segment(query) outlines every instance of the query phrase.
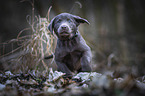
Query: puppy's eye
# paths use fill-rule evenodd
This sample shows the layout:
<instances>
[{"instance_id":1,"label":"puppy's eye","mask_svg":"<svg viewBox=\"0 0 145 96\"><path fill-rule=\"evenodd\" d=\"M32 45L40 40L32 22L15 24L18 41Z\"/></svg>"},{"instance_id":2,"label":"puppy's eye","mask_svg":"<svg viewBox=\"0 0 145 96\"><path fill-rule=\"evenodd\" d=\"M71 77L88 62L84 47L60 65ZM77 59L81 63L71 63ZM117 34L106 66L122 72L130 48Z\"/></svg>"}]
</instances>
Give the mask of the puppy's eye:
<instances>
[{"instance_id":1,"label":"puppy's eye","mask_svg":"<svg viewBox=\"0 0 145 96\"><path fill-rule=\"evenodd\" d=\"M56 22L60 23L62 20L63 19L60 19Z\"/></svg>"},{"instance_id":2,"label":"puppy's eye","mask_svg":"<svg viewBox=\"0 0 145 96\"><path fill-rule=\"evenodd\" d=\"M72 21L69 19L66 20L70 23Z\"/></svg>"}]
</instances>

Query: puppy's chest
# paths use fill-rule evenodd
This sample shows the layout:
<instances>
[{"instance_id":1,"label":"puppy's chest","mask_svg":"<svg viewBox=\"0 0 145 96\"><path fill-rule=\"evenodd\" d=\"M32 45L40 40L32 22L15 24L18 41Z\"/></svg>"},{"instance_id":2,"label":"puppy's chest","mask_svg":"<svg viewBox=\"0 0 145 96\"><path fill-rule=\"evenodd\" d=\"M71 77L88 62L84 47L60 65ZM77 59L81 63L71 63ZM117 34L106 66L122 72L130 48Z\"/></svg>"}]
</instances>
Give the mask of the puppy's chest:
<instances>
[{"instance_id":1,"label":"puppy's chest","mask_svg":"<svg viewBox=\"0 0 145 96\"><path fill-rule=\"evenodd\" d=\"M81 50L73 49L69 48L71 49L67 49L63 48L65 49L63 50L59 53L60 57L64 59L64 60L71 61L77 61L75 60L73 59L77 59L81 57L83 53Z\"/></svg>"},{"instance_id":2,"label":"puppy's chest","mask_svg":"<svg viewBox=\"0 0 145 96\"><path fill-rule=\"evenodd\" d=\"M78 41L74 39L75 40L67 41L59 42L58 44L58 48L63 51L66 52L75 52L73 51L78 49L76 48L80 45L78 45Z\"/></svg>"},{"instance_id":3,"label":"puppy's chest","mask_svg":"<svg viewBox=\"0 0 145 96\"><path fill-rule=\"evenodd\" d=\"M66 42L62 43L62 44L59 48L59 55L61 59L65 62L69 62L67 61L71 62L69 61L75 62L81 57L83 52L77 47L80 45L77 45L77 43L72 42L74 43L71 42L67 43L69 42Z\"/></svg>"},{"instance_id":4,"label":"puppy's chest","mask_svg":"<svg viewBox=\"0 0 145 96\"><path fill-rule=\"evenodd\" d=\"M79 58L80 58L83 52L82 51L79 47L80 45L79 46L79 41L75 39L71 41L68 41L58 42L57 49L57 53L59 53L59 56L61 59L62 60L77 61L78 59Z\"/></svg>"},{"instance_id":5,"label":"puppy's chest","mask_svg":"<svg viewBox=\"0 0 145 96\"><path fill-rule=\"evenodd\" d=\"M74 63L78 62L79 60L82 56L83 52L82 52L78 50L74 50L73 52L69 52L65 54L62 60L63 62L68 63L68 62L73 64Z\"/></svg>"}]
</instances>

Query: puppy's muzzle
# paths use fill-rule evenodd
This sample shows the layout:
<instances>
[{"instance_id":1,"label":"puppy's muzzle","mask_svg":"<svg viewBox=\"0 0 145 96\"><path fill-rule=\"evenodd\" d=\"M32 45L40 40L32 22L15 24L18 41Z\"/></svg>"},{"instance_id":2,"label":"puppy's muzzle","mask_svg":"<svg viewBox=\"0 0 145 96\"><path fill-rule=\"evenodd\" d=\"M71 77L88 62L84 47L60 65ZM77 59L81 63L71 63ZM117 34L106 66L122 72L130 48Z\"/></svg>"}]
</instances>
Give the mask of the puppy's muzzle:
<instances>
[{"instance_id":1,"label":"puppy's muzzle","mask_svg":"<svg viewBox=\"0 0 145 96\"><path fill-rule=\"evenodd\" d=\"M68 30L68 26L64 25L62 25L61 28L63 30Z\"/></svg>"},{"instance_id":2,"label":"puppy's muzzle","mask_svg":"<svg viewBox=\"0 0 145 96\"><path fill-rule=\"evenodd\" d=\"M60 28L60 33L59 31L60 36L69 36L70 34L69 30L69 26L65 25L61 25Z\"/></svg>"}]
</instances>

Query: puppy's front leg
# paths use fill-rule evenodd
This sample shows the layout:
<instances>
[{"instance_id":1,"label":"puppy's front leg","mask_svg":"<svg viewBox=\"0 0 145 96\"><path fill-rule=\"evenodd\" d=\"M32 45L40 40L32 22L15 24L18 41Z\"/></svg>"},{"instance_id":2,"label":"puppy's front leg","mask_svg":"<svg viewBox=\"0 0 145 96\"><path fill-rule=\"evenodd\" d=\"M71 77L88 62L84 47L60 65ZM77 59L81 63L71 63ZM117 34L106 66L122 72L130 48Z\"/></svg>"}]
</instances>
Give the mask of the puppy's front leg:
<instances>
[{"instance_id":1,"label":"puppy's front leg","mask_svg":"<svg viewBox=\"0 0 145 96\"><path fill-rule=\"evenodd\" d=\"M64 63L57 61L56 60L57 67L58 65L58 70L63 72L66 73L66 77L68 77L72 76L72 73Z\"/></svg>"},{"instance_id":2,"label":"puppy's front leg","mask_svg":"<svg viewBox=\"0 0 145 96\"><path fill-rule=\"evenodd\" d=\"M84 52L82 58L81 56L81 61L82 71L87 71L88 72L92 71L91 67L90 66L92 56L91 55L91 51L89 50Z\"/></svg>"}]
</instances>

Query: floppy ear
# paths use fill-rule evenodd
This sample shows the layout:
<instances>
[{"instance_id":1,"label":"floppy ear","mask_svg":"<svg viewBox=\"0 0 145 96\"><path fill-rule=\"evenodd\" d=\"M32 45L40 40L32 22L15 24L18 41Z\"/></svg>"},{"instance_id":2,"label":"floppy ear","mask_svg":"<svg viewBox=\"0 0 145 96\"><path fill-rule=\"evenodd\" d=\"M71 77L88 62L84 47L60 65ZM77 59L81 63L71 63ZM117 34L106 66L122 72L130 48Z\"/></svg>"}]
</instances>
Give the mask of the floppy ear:
<instances>
[{"instance_id":1,"label":"floppy ear","mask_svg":"<svg viewBox=\"0 0 145 96\"><path fill-rule=\"evenodd\" d=\"M90 24L87 20L78 16L73 15L73 18L77 21L75 22L80 23L78 25L81 23L85 23Z\"/></svg>"},{"instance_id":2,"label":"floppy ear","mask_svg":"<svg viewBox=\"0 0 145 96\"><path fill-rule=\"evenodd\" d=\"M54 21L55 17L54 17L49 24L48 27L49 30L52 34L53 35L54 23Z\"/></svg>"}]
</instances>

